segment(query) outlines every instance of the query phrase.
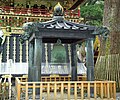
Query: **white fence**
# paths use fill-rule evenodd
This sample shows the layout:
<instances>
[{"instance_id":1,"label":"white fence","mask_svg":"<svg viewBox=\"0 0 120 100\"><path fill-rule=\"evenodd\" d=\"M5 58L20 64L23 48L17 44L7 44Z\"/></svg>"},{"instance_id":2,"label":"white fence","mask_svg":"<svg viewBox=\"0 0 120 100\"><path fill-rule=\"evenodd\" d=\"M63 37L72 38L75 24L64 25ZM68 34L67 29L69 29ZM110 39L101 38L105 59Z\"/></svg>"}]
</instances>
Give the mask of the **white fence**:
<instances>
[{"instance_id":1,"label":"white fence","mask_svg":"<svg viewBox=\"0 0 120 100\"><path fill-rule=\"evenodd\" d=\"M0 74L28 74L28 63L11 63L7 62L9 63L1 63L0 66ZM41 70L42 72L40 73L45 74L70 74L71 72L71 68L70 64L53 64L49 63L48 65L44 64L42 64ZM83 63L79 63L77 66L77 73L80 74L84 74L85 76L86 72L86 68Z\"/></svg>"},{"instance_id":2,"label":"white fence","mask_svg":"<svg viewBox=\"0 0 120 100\"><path fill-rule=\"evenodd\" d=\"M13 63L10 67L10 64L8 63L1 63L0 70L0 74L28 74L28 64L26 63Z\"/></svg>"}]
</instances>

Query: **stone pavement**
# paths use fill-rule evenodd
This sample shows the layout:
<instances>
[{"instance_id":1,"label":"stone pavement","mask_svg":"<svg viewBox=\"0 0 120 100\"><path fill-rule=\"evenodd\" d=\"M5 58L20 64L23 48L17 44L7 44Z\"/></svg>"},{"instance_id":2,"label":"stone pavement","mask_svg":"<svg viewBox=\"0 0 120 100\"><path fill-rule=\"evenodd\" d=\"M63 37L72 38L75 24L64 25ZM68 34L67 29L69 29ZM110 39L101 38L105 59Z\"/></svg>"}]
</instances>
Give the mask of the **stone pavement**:
<instances>
[{"instance_id":1,"label":"stone pavement","mask_svg":"<svg viewBox=\"0 0 120 100\"><path fill-rule=\"evenodd\" d=\"M116 100L120 100L120 92L118 93L116 93Z\"/></svg>"}]
</instances>

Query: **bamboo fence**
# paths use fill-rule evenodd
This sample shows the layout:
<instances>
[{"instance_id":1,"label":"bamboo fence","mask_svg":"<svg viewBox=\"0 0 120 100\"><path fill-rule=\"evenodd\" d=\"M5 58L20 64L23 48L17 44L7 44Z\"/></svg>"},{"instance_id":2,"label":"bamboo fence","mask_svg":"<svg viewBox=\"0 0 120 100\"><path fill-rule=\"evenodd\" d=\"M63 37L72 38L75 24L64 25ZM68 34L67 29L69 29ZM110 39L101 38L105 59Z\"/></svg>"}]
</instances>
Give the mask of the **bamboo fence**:
<instances>
[{"instance_id":1,"label":"bamboo fence","mask_svg":"<svg viewBox=\"0 0 120 100\"><path fill-rule=\"evenodd\" d=\"M115 55L100 56L99 55L95 66L95 79L100 80L105 80L116 81L116 85L117 89L120 89L120 55L118 54L113 54Z\"/></svg>"}]
</instances>

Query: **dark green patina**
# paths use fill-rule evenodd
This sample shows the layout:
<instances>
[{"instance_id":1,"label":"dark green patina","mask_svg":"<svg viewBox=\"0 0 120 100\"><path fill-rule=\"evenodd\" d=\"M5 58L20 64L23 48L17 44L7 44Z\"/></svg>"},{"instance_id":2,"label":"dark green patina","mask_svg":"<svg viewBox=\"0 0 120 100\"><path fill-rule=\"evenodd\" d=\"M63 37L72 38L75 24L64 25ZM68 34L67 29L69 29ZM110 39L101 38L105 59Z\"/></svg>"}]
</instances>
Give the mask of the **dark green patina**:
<instances>
[{"instance_id":1,"label":"dark green patina","mask_svg":"<svg viewBox=\"0 0 120 100\"><path fill-rule=\"evenodd\" d=\"M66 58L66 52L65 48L62 44L60 39L58 39L56 44L54 44L51 54L51 63L56 64L67 63L66 60L67 56Z\"/></svg>"},{"instance_id":2,"label":"dark green patina","mask_svg":"<svg viewBox=\"0 0 120 100\"><path fill-rule=\"evenodd\" d=\"M76 44L85 41L87 42L87 52L86 57L87 63L86 61L87 69L87 80L90 81L94 80L94 61L93 56L94 58L93 45L93 40L96 36L97 35L102 35L106 37L108 32L109 32L107 28L103 27L100 28L98 27L87 25L70 22L64 19L63 12L61 6L56 6L54 14L53 19L47 22L39 22L37 23L33 22L25 23L23 27L24 33L21 37L22 42L23 41L28 40L29 42L29 72L28 76L29 80L27 81L40 81L41 77L41 72L42 54L42 43L56 43L58 39L60 39L62 43L71 45L71 70L71 80L73 81L77 81L77 59L76 48ZM61 62L67 62L65 61L66 57L64 56L59 56L63 51L65 55L64 47L60 44L58 45L54 45L52 56L53 56L52 61L57 63L60 62L60 59L62 59ZM62 52L57 49L58 48L59 48L63 50ZM59 59L58 60L57 57L59 58ZM58 11L59 10L61 11ZM103 34L104 33L106 34Z\"/></svg>"}]
</instances>

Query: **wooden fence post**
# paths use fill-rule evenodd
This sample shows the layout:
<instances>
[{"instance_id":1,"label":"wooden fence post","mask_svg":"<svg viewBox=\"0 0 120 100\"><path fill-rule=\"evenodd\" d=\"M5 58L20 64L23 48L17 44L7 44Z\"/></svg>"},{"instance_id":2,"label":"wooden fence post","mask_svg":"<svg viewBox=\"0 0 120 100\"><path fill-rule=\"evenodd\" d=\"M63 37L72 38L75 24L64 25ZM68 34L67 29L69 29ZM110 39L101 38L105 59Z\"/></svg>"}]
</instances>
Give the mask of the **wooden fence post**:
<instances>
[{"instance_id":1,"label":"wooden fence post","mask_svg":"<svg viewBox=\"0 0 120 100\"><path fill-rule=\"evenodd\" d=\"M55 81L54 86L54 100L57 100L57 83Z\"/></svg>"},{"instance_id":2,"label":"wooden fence post","mask_svg":"<svg viewBox=\"0 0 120 100\"><path fill-rule=\"evenodd\" d=\"M114 99L116 99L116 82L114 82L114 93L113 91L114 95Z\"/></svg>"},{"instance_id":3,"label":"wooden fence post","mask_svg":"<svg viewBox=\"0 0 120 100\"><path fill-rule=\"evenodd\" d=\"M101 93L101 97L103 100L103 82L101 82L101 88L100 86L101 90L100 88Z\"/></svg>"},{"instance_id":4,"label":"wooden fence post","mask_svg":"<svg viewBox=\"0 0 120 100\"><path fill-rule=\"evenodd\" d=\"M68 100L70 100L70 82L68 82Z\"/></svg>"},{"instance_id":5,"label":"wooden fence post","mask_svg":"<svg viewBox=\"0 0 120 100\"><path fill-rule=\"evenodd\" d=\"M47 100L49 100L50 96L50 83L48 83L47 86Z\"/></svg>"},{"instance_id":6,"label":"wooden fence post","mask_svg":"<svg viewBox=\"0 0 120 100\"><path fill-rule=\"evenodd\" d=\"M109 86L109 82L107 82L107 97L109 100L110 96Z\"/></svg>"},{"instance_id":7,"label":"wooden fence post","mask_svg":"<svg viewBox=\"0 0 120 100\"><path fill-rule=\"evenodd\" d=\"M17 83L17 100L20 100L21 90L21 84L19 83Z\"/></svg>"},{"instance_id":8,"label":"wooden fence post","mask_svg":"<svg viewBox=\"0 0 120 100\"><path fill-rule=\"evenodd\" d=\"M74 99L77 100L77 83L74 83Z\"/></svg>"},{"instance_id":9,"label":"wooden fence post","mask_svg":"<svg viewBox=\"0 0 120 100\"><path fill-rule=\"evenodd\" d=\"M42 100L42 88L43 84L41 82L40 84L40 100Z\"/></svg>"},{"instance_id":10,"label":"wooden fence post","mask_svg":"<svg viewBox=\"0 0 120 100\"><path fill-rule=\"evenodd\" d=\"M87 92L88 96L87 94L88 97L86 98L90 99L90 93L91 95L90 88L90 82L88 82L87 85Z\"/></svg>"},{"instance_id":11,"label":"wooden fence post","mask_svg":"<svg viewBox=\"0 0 120 100\"><path fill-rule=\"evenodd\" d=\"M96 88L96 82L94 82L94 97L96 100L97 96L96 93L97 95Z\"/></svg>"},{"instance_id":12,"label":"wooden fence post","mask_svg":"<svg viewBox=\"0 0 120 100\"><path fill-rule=\"evenodd\" d=\"M81 99L83 100L84 98L84 90L83 81L81 84Z\"/></svg>"},{"instance_id":13,"label":"wooden fence post","mask_svg":"<svg viewBox=\"0 0 120 100\"><path fill-rule=\"evenodd\" d=\"M26 91L25 95L25 99L28 100L28 85L27 83L25 88L27 89L25 89Z\"/></svg>"},{"instance_id":14,"label":"wooden fence post","mask_svg":"<svg viewBox=\"0 0 120 100\"><path fill-rule=\"evenodd\" d=\"M34 82L33 85L33 100L35 100L36 94L36 90L35 92L36 88L36 84Z\"/></svg>"}]
</instances>

